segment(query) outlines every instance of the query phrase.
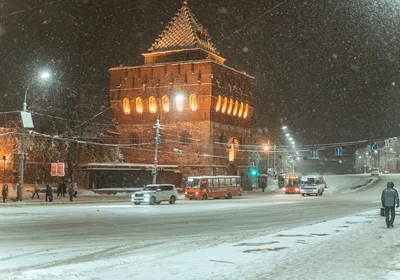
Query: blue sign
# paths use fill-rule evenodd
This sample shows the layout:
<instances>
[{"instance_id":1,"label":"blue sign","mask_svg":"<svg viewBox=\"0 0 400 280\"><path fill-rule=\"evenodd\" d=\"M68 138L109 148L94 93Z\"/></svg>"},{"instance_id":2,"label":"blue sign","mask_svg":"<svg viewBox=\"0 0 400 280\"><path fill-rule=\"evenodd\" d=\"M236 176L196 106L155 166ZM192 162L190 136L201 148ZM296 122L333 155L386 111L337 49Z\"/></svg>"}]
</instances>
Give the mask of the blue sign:
<instances>
[{"instance_id":1,"label":"blue sign","mask_svg":"<svg viewBox=\"0 0 400 280\"><path fill-rule=\"evenodd\" d=\"M343 148L341 147L337 147L335 150L336 157L337 156L342 156L343 154Z\"/></svg>"},{"instance_id":2,"label":"blue sign","mask_svg":"<svg viewBox=\"0 0 400 280\"><path fill-rule=\"evenodd\" d=\"M318 151L317 150L313 150L312 152L311 150L311 158L315 159L318 158Z\"/></svg>"},{"instance_id":3,"label":"blue sign","mask_svg":"<svg viewBox=\"0 0 400 280\"><path fill-rule=\"evenodd\" d=\"M370 146L372 150L378 150L378 146L376 142L372 142L371 144L370 142Z\"/></svg>"}]
</instances>

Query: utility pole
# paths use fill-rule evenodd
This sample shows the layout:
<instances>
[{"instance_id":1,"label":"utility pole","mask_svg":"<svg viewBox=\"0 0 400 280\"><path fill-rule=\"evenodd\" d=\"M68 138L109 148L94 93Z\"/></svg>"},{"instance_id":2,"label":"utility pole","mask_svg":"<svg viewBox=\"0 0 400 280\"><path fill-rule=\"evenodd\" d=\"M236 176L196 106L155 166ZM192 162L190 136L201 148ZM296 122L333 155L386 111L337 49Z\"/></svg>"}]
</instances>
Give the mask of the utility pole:
<instances>
[{"instance_id":1,"label":"utility pole","mask_svg":"<svg viewBox=\"0 0 400 280\"><path fill-rule=\"evenodd\" d=\"M160 142L160 125L161 111L161 107L159 95L159 80L157 80L156 86L156 91L157 103L158 107L157 109L158 111L156 124L152 127L156 129L155 142L154 162L152 173L153 177L152 182L154 184L156 184L157 180L158 170L158 149Z\"/></svg>"},{"instance_id":2,"label":"utility pole","mask_svg":"<svg viewBox=\"0 0 400 280\"><path fill-rule=\"evenodd\" d=\"M23 197L23 186L24 182L25 162L26 164L25 155L25 135L26 131L25 127L24 122L22 122L22 126L21 141L21 146L20 167L20 181L17 190L17 201L22 201ZM24 97L23 109L23 113L27 113L27 94L30 86L33 81L34 80L31 80L26 89Z\"/></svg>"},{"instance_id":3,"label":"utility pole","mask_svg":"<svg viewBox=\"0 0 400 280\"><path fill-rule=\"evenodd\" d=\"M6 156L3 156L3 159L2 157L4 165L3 170L3 184L5 184L5 174L6 166L5 168L6 164Z\"/></svg>"}]
</instances>

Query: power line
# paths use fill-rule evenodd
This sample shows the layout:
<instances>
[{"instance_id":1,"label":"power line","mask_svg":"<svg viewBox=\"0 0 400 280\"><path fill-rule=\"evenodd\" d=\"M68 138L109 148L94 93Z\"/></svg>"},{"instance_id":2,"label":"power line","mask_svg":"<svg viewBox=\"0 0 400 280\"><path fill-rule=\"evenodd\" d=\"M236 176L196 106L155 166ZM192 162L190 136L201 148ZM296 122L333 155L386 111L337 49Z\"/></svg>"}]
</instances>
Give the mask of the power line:
<instances>
[{"instance_id":1,"label":"power line","mask_svg":"<svg viewBox=\"0 0 400 280\"><path fill-rule=\"evenodd\" d=\"M25 9L10 13L10 14L4 16L0 16L0 19L4 18L8 18L8 17L23 13L29 11L30 11L38 9L54 4L65 1L69 1L67 0L57 0L41 5L40 5Z\"/></svg>"}]
</instances>

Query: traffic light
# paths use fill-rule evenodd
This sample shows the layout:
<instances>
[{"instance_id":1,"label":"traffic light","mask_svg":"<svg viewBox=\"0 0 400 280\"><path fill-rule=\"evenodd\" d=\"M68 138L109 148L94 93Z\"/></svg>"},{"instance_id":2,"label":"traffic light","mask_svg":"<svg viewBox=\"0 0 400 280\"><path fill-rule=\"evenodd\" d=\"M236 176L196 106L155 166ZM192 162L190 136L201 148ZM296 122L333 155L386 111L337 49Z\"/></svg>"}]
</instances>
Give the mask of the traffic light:
<instances>
[{"instance_id":1,"label":"traffic light","mask_svg":"<svg viewBox=\"0 0 400 280\"><path fill-rule=\"evenodd\" d=\"M253 177L258 177L259 173L258 169L254 167L252 167L251 169L250 167L249 173L250 171L250 176Z\"/></svg>"}]
</instances>

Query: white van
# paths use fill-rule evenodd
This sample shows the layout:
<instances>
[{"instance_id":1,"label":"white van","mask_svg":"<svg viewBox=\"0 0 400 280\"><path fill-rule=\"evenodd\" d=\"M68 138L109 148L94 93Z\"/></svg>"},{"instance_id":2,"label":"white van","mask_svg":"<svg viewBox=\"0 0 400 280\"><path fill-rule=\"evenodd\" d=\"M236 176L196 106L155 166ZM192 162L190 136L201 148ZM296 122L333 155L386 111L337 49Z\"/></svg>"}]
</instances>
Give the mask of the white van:
<instances>
[{"instance_id":1,"label":"white van","mask_svg":"<svg viewBox=\"0 0 400 280\"><path fill-rule=\"evenodd\" d=\"M318 176L314 176L312 175L310 176L305 176L301 178L300 191L300 192L303 196L312 194L317 196L321 195L322 197L325 187L325 182L320 180Z\"/></svg>"}]
</instances>

